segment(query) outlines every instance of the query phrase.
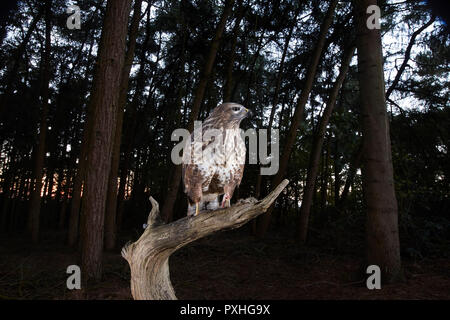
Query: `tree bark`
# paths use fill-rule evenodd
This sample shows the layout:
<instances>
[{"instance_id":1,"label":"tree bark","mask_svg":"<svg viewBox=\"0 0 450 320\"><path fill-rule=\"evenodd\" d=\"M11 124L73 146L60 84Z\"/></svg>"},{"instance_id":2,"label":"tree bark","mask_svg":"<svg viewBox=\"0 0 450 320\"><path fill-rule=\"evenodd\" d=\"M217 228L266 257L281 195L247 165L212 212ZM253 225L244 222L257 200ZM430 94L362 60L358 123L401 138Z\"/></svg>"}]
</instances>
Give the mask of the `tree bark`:
<instances>
[{"instance_id":1,"label":"tree bark","mask_svg":"<svg viewBox=\"0 0 450 320\"><path fill-rule=\"evenodd\" d=\"M353 182L357 169L360 168L362 159L363 149L362 144L361 142L358 147L352 158L350 163L348 172L343 191L342 192L339 198L338 205L338 209L342 209L345 204L346 201L349 193L350 188L353 184Z\"/></svg>"},{"instance_id":2,"label":"tree bark","mask_svg":"<svg viewBox=\"0 0 450 320\"><path fill-rule=\"evenodd\" d=\"M83 133L80 154L78 161L77 171L76 172L74 181L69 218L68 239L67 238L68 244L71 247L78 243L79 235L80 216L81 198L83 191L83 186L85 178L88 144L91 138L93 130L93 120L96 104L89 103L87 107L87 118L83 128ZM89 58L92 57L92 49L94 45L94 39L90 42L89 53ZM94 70L94 76L98 68L98 63L96 63ZM92 59L88 59L89 62Z\"/></svg>"},{"instance_id":3,"label":"tree bark","mask_svg":"<svg viewBox=\"0 0 450 320\"><path fill-rule=\"evenodd\" d=\"M201 74L200 79L194 94L194 99L187 128L191 133L194 128L194 122L198 117L206 88L215 60L225 26L233 6L234 0L226 0L224 10L217 26L215 34L211 44L207 59L205 65ZM173 217L173 208L178 192L181 179L182 170L181 165L176 165L174 170L172 179L169 184L169 186L162 210L162 216L167 222L170 217Z\"/></svg>"},{"instance_id":4,"label":"tree bark","mask_svg":"<svg viewBox=\"0 0 450 320\"><path fill-rule=\"evenodd\" d=\"M124 64L127 29L131 0L109 0L107 4L106 13L104 21L101 40L99 48L98 65L94 81L90 103L96 105L93 120L93 133L88 144L85 187L82 202L81 259L84 281L95 280L100 280L102 275L102 261L104 226L104 217L108 183L108 179L111 167L111 161L119 97L121 76Z\"/></svg>"},{"instance_id":5,"label":"tree bark","mask_svg":"<svg viewBox=\"0 0 450 320\"><path fill-rule=\"evenodd\" d=\"M64 226L65 224L67 207L68 203L68 198L69 180L69 176L68 174L65 178L65 184L63 189L63 193L62 197L58 197L62 200L61 201L57 201L56 204L60 204L60 207L58 213L58 229L60 230L64 230Z\"/></svg>"},{"instance_id":6,"label":"tree bark","mask_svg":"<svg viewBox=\"0 0 450 320\"><path fill-rule=\"evenodd\" d=\"M323 145L326 130L337 99L338 94L347 73L351 59L355 51L355 47L351 46L344 51L339 74L333 86L328 98L326 106L314 136L307 174L307 178L302 201L298 225L298 237L301 243L305 243L306 242L309 219L315 186L318 173L320 155Z\"/></svg>"},{"instance_id":7,"label":"tree bark","mask_svg":"<svg viewBox=\"0 0 450 320\"><path fill-rule=\"evenodd\" d=\"M128 261L131 271L131 290L134 300L173 300L177 299L170 280L169 267L169 258L172 253L191 242L209 235L218 231L237 228L266 211L273 202L287 185L289 181L285 180L263 200L258 201L254 198L242 200L237 204L229 208L203 213L195 217L186 217L169 224L163 224L159 215L159 207L157 202L150 196L153 207L148 218L147 227L142 235L136 242L127 244L122 250L122 256Z\"/></svg>"},{"instance_id":8,"label":"tree bark","mask_svg":"<svg viewBox=\"0 0 450 320\"><path fill-rule=\"evenodd\" d=\"M320 208L318 220L321 227L322 227L326 224L327 216L326 208L327 204L328 194L329 169L330 151L330 139L329 135L325 139L324 143L322 159L322 168L320 176L321 181L320 194Z\"/></svg>"},{"instance_id":9,"label":"tree bark","mask_svg":"<svg viewBox=\"0 0 450 320\"><path fill-rule=\"evenodd\" d=\"M89 142L93 133L93 121L96 105L91 103L89 103L87 107L87 119L84 126L80 154L77 171L75 175L74 184L72 194L68 233L68 245L72 247L78 242L79 234L80 217L81 197L84 190L84 184L87 162L87 154L89 146ZM99 68L97 64L96 69Z\"/></svg>"},{"instance_id":10,"label":"tree bark","mask_svg":"<svg viewBox=\"0 0 450 320\"><path fill-rule=\"evenodd\" d=\"M270 114L268 128L269 132L273 125L274 115L275 115L275 111L277 107L279 99L279 93L284 72L283 73L285 60L288 51L290 40L291 40L294 29L297 22L297 18L300 11L301 6L299 6L295 14L294 20L286 38L279 67L278 74L276 80L275 89L273 97L271 113Z\"/></svg>"},{"instance_id":11,"label":"tree bark","mask_svg":"<svg viewBox=\"0 0 450 320\"><path fill-rule=\"evenodd\" d=\"M272 185L278 185L283 178L289 161L290 155L296 139L299 126L303 118L304 110L306 104L315 78L316 72L323 49L326 38L326 35L333 20L334 13L338 0L332 0L327 11L324 21L321 27L316 45L312 53L312 58L307 70L304 87L299 97L289 131L286 138L282 156L280 158L279 169L272 181ZM270 207L267 212L258 219L257 232L257 237L263 237L269 227L271 215L274 207Z\"/></svg>"},{"instance_id":12,"label":"tree bark","mask_svg":"<svg viewBox=\"0 0 450 320\"><path fill-rule=\"evenodd\" d=\"M377 0L354 0L358 55L358 72L360 88L361 118L363 130L364 148L362 166L364 197L367 210L366 230L367 252L367 264L380 266L384 281L389 282L397 279L401 272L400 247L399 240L397 203L394 186L391 147L389 132L389 122L386 109L382 46L380 30L367 28L366 23L368 16L366 10L368 6L377 4Z\"/></svg>"},{"instance_id":13,"label":"tree bark","mask_svg":"<svg viewBox=\"0 0 450 320\"><path fill-rule=\"evenodd\" d=\"M112 159L108 185L108 190L106 203L105 222L105 249L110 250L115 247L116 239L116 219L117 205L118 177L118 172L120 157L120 150L122 131L124 108L126 104L129 79L130 72L132 65L136 44L136 40L139 28L139 24L141 17L141 10L142 0L135 0L134 7L134 11L132 21L130 28L128 49L126 54L124 66L122 73L117 113L117 121L115 133Z\"/></svg>"},{"instance_id":14,"label":"tree bark","mask_svg":"<svg viewBox=\"0 0 450 320\"><path fill-rule=\"evenodd\" d=\"M69 221L68 236L68 245L72 247L77 243L79 230L79 221L81 201L81 197L84 178L86 165L86 161L85 161L87 149L87 143L89 139L89 122L89 112L88 114L88 118L86 123L84 127L83 136L83 141L79 158L78 169L75 176L71 202Z\"/></svg>"},{"instance_id":15,"label":"tree bark","mask_svg":"<svg viewBox=\"0 0 450 320\"><path fill-rule=\"evenodd\" d=\"M223 94L223 102L232 102L233 75L234 64L235 62L236 49L238 36L240 33L240 23L247 9L242 3L243 0L239 0L239 4L238 15L236 19L235 24L233 28L233 37L231 43L230 54L226 68L226 80L224 85Z\"/></svg>"},{"instance_id":16,"label":"tree bark","mask_svg":"<svg viewBox=\"0 0 450 320\"><path fill-rule=\"evenodd\" d=\"M12 65L11 70L7 71L7 77L5 87L5 92L2 97L0 101L0 114L2 113L8 104L9 97L11 96L13 89L13 84L17 76L19 65L28 43L30 39L32 34L36 28L37 24L41 18L43 11L41 6L38 10L37 15L33 19L30 24L24 38L17 48L15 52L14 58L12 60Z\"/></svg>"},{"instance_id":17,"label":"tree bark","mask_svg":"<svg viewBox=\"0 0 450 320\"><path fill-rule=\"evenodd\" d=\"M118 193L117 197L116 230L119 231L122 225L122 220L123 216L126 185L129 170L131 163L135 137L137 128L139 100L145 88L146 82L145 68L147 63L146 53L150 44L151 32L151 20L150 9L146 18L145 36L141 46L139 57L139 70L137 74L135 91L131 102L127 107L127 110L124 114L123 135L122 140L123 140L121 152L124 154L124 158L120 166L120 179ZM151 95L150 93L147 101L150 100ZM157 60L159 60L159 51Z\"/></svg>"},{"instance_id":18,"label":"tree bark","mask_svg":"<svg viewBox=\"0 0 450 320\"><path fill-rule=\"evenodd\" d=\"M272 128L275 114L279 99L279 93L284 73L283 74L285 60L286 58L292 34L296 24L298 15L300 11L300 5L295 14L294 22L290 28L284 44L283 50L280 62L277 76L276 80L274 93L272 103L271 113L270 114L268 127L267 129L269 133ZM261 188L261 184L263 179L260 173L258 173L255 190L255 194L257 198L260 196Z\"/></svg>"},{"instance_id":19,"label":"tree bark","mask_svg":"<svg viewBox=\"0 0 450 320\"><path fill-rule=\"evenodd\" d=\"M251 88L255 79L255 72L256 64L260 56L260 52L262 48L268 43L263 41L264 39L265 29L263 29L257 41L258 41L258 46L256 50L255 51L252 62L250 64L246 70L245 74L249 74L247 84L246 93L243 105L247 106L249 105L250 95Z\"/></svg>"},{"instance_id":20,"label":"tree bark","mask_svg":"<svg viewBox=\"0 0 450 320\"><path fill-rule=\"evenodd\" d=\"M40 217L42 180L45 154L47 129L47 121L49 105L48 101L49 97L50 67L51 34L51 0L46 0L45 5L45 47L43 51L41 69L41 96L42 110L39 131L39 136L38 143L35 154L34 173L34 186L31 196L29 214L29 223L33 243L37 243L39 239Z\"/></svg>"},{"instance_id":21,"label":"tree bark","mask_svg":"<svg viewBox=\"0 0 450 320\"><path fill-rule=\"evenodd\" d=\"M341 185L341 178L340 173L341 169L339 151L339 144L338 140L335 136L333 139L333 162L334 184L334 192L333 196L334 202L334 206L336 207L339 201L339 196Z\"/></svg>"}]
</instances>

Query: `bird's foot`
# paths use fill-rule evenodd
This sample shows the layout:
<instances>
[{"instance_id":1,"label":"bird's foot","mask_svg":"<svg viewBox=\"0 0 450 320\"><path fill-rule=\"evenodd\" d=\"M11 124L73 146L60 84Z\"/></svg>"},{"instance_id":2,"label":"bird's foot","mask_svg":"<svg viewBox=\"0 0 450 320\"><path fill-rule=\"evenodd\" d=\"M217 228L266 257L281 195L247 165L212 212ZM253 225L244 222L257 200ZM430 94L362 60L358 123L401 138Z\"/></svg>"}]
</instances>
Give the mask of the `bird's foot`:
<instances>
[{"instance_id":1,"label":"bird's foot","mask_svg":"<svg viewBox=\"0 0 450 320\"><path fill-rule=\"evenodd\" d=\"M188 204L187 216L190 217L196 216L198 215L200 211L200 207L199 203L195 203L195 205L192 205Z\"/></svg>"},{"instance_id":2,"label":"bird's foot","mask_svg":"<svg viewBox=\"0 0 450 320\"><path fill-rule=\"evenodd\" d=\"M230 207L230 200L231 198L229 194L227 193L225 193L223 197L223 199L221 205L222 208L229 207Z\"/></svg>"},{"instance_id":3,"label":"bird's foot","mask_svg":"<svg viewBox=\"0 0 450 320\"><path fill-rule=\"evenodd\" d=\"M195 203L196 208L194 216L197 216L199 212L199 203Z\"/></svg>"}]
</instances>

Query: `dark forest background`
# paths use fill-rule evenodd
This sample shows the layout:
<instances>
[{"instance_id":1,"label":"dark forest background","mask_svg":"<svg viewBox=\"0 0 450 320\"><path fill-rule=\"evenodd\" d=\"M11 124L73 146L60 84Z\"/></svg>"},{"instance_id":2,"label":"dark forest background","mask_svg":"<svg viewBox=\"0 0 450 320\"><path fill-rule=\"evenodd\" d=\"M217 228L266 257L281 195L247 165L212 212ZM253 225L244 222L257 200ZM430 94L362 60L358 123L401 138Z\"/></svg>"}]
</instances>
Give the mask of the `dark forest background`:
<instances>
[{"instance_id":1,"label":"dark forest background","mask_svg":"<svg viewBox=\"0 0 450 320\"><path fill-rule=\"evenodd\" d=\"M164 221L169 222L185 217L187 201L180 184L181 170L171 162L172 132L178 128L192 128L193 120L205 118L221 102L234 101L253 111L254 117L242 123L241 128L279 128L281 172L275 176L259 176L260 165L246 165L243 180L232 201L251 196L262 199L285 177L291 181L269 213L247 224L245 231L259 241L276 234L293 241L295 246L305 246L364 256L367 204L364 200L362 166L367 149L363 145L363 127L356 43L354 8L351 1L262 1L258 0L190 1L124 1L122 15L108 14L107 1L22 0L4 2L0 30L0 225L3 243L18 237L34 244L56 242L87 255L96 250L92 244L114 252L141 232L150 208L149 195L158 200ZM389 124L395 194L398 207L398 225L401 255L404 259L449 258L450 238L450 132L449 83L450 38L442 7L421 1L378 1L382 15L381 22L387 117ZM73 4L81 8L81 29L69 30L66 25L68 6ZM102 58L115 53L121 62L114 73L106 70L101 82ZM96 127L102 120L111 128L108 143L94 142ZM102 154L95 158L96 143L110 156L105 176ZM102 264L89 270L91 278L101 279ZM102 34L107 28L122 40L117 43ZM103 217L93 236L88 231L102 213ZM98 121L103 105L112 107L105 112L111 116ZM113 92L114 101L107 101L108 93ZM91 178L100 183L88 185ZM92 178L95 171L103 177Z\"/></svg>"}]
</instances>

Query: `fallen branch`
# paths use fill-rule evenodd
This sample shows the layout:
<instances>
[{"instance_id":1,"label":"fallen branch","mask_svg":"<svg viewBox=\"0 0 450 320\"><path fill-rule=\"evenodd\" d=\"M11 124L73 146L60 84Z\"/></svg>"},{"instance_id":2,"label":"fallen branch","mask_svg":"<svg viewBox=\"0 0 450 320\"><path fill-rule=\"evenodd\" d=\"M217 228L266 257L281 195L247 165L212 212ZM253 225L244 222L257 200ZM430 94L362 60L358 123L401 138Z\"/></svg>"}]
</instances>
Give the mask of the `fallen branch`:
<instances>
[{"instance_id":1,"label":"fallen branch","mask_svg":"<svg viewBox=\"0 0 450 320\"><path fill-rule=\"evenodd\" d=\"M214 211L202 213L194 217L186 217L169 224L163 224L159 214L159 204L151 196L152 209L148 217L147 227L142 235L136 242L125 245L121 253L130 265L131 275L131 292L134 300L172 300L177 299L170 279L168 259L172 253L189 243L218 231L237 228L266 211L276 199L289 182L286 178L268 195L263 199L259 201L254 198L250 198L240 201L231 207Z\"/></svg>"}]
</instances>

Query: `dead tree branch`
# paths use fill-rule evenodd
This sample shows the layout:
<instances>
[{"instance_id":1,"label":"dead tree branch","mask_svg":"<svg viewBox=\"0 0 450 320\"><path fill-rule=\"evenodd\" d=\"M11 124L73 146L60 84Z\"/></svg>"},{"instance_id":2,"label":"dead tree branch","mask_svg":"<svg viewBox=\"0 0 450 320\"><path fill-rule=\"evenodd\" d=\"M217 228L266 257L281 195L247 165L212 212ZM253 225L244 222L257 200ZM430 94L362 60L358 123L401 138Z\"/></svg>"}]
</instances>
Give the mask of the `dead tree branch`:
<instances>
[{"instance_id":1,"label":"dead tree branch","mask_svg":"<svg viewBox=\"0 0 450 320\"><path fill-rule=\"evenodd\" d=\"M133 298L137 300L144 300L177 299L170 279L168 259L172 253L191 242L219 231L237 228L266 211L276 199L289 182L286 178L268 195L263 199L259 201L253 198L242 200L232 207L209 212L202 213L195 217L185 217L169 224L163 224L159 214L159 205L151 196L152 209L148 217L148 225L142 235L136 242L125 245L122 251L122 256L128 261L131 271L131 290Z\"/></svg>"}]
</instances>

